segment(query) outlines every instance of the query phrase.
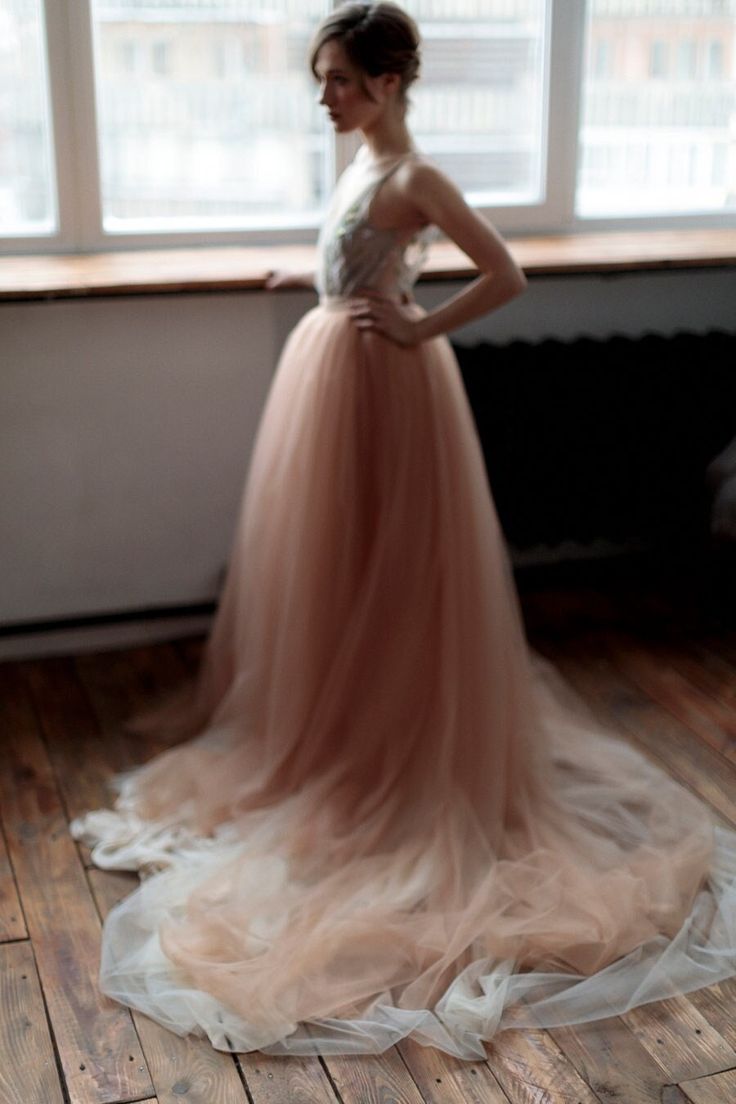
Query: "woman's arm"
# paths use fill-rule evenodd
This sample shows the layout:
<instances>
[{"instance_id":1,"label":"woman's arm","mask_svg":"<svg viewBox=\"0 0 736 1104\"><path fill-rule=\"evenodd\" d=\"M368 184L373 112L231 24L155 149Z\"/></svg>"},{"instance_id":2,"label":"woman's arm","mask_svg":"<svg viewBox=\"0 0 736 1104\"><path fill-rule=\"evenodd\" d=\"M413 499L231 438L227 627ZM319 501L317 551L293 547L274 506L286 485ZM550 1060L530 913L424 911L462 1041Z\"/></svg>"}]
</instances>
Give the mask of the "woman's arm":
<instances>
[{"instance_id":1,"label":"woman's arm","mask_svg":"<svg viewBox=\"0 0 736 1104\"><path fill-rule=\"evenodd\" d=\"M492 225L468 205L458 187L430 163L418 163L415 167L411 184L415 204L425 217L439 228L475 263L481 275L460 291L418 321L418 340L424 340L452 330L503 305L520 294L527 286L526 278L512 257L504 241Z\"/></svg>"},{"instance_id":2,"label":"woman's arm","mask_svg":"<svg viewBox=\"0 0 736 1104\"><path fill-rule=\"evenodd\" d=\"M414 344L448 332L503 305L521 293L527 286L526 278L512 257L504 241L492 225L468 205L456 185L429 162L413 162L410 173L404 178L407 191L418 213L441 230L475 263L481 275L460 291L421 318L409 317L408 312L383 301L377 302L369 297L353 311L353 317L362 328L375 328L403 344Z\"/></svg>"}]
</instances>

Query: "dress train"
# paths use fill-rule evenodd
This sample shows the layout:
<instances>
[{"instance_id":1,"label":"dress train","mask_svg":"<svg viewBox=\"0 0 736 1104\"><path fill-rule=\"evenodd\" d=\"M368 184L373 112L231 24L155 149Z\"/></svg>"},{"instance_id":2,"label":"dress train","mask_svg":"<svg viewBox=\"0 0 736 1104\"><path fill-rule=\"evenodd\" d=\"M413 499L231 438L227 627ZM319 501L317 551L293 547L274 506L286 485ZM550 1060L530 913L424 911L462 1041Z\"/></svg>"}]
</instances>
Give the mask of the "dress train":
<instances>
[{"instance_id":1,"label":"dress train","mask_svg":"<svg viewBox=\"0 0 736 1104\"><path fill-rule=\"evenodd\" d=\"M109 913L104 924L100 984L106 994L178 1032L206 1035L218 1049L288 1054L377 1053L407 1036L467 1060L485 1056L484 1041L506 1027L547 1027L605 1017L736 975L736 832L717 826L701 801L598 721L545 659L529 648L475 429L451 346L443 336L409 349L355 328L344 300L326 295L287 339L257 435L223 592L196 680L175 698L129 726L135 731L164 732L182 742L115 780L117 807L89 813L71 825L100 866L141 870L143 883Z\"/></svg>"}]
</instances>

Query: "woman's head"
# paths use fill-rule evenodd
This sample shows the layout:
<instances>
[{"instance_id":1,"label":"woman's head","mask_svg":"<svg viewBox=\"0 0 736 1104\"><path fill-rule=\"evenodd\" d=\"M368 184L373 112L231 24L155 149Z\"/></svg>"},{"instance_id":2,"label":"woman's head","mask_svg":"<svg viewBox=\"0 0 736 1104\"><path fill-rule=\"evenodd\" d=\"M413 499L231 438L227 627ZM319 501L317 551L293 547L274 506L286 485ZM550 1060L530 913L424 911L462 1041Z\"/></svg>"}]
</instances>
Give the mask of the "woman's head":
<instances>
[{"instance_id":1,"label":"woman's head","mask_svg":"<svg viewBox=\"0 0 736 1104\"><path fill-rule=\"evenodd\" d=\"M323 20L314 35L310 49L310 65L314 75L323 85L321 100L329 109L339 129L354 129L357 103L382 105L388 97L394 99L402 115L408 105L407 89L418 75L420 63L418 29L413 20L397 5L386 0L344 3Z\"/></svg>"}]
</instances>

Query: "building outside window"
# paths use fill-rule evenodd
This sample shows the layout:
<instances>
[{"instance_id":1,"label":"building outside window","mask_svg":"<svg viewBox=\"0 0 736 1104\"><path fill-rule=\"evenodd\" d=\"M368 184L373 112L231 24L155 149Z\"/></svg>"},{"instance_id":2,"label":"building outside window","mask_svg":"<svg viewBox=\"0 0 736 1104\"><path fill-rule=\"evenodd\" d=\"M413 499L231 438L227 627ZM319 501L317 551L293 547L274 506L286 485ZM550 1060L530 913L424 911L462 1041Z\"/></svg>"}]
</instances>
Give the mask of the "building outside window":
<instances>
[{"instance_id":1,"label":"building outside window","mask_svg":"<svg viewBox=\"0 0 736 1104\"><path fill-rule=\"evenodd\" d=\"M589 7L589 40L587 70L583 85L576 209L581 218L618 218L736 211L736 4L717 0L595 0ZM615 43L614 64L604 77L595 67L595 43L604 39ZM623 159L613 156L617 148L628 151Z\"/></svg>"},{"instance_id":2,"label":"building outside window","mask_svg":"<svg viewBox=\"0 0 736 1104\"><path fill-rule=\"evenodd\" d=\"M83 179L96 195L97 231L86 210L75 218L99 244L191 235L261 235L313 234L341 164L333 134L325 121L305 59L312 30L329 8L329 0L89 0L90 25L74 38L75 71L64 75L64 52L45 24L85 8L71 0L0 0L0 99L5 136L0 146L0 235L12 250L14 237L52 236L85 189L68 182ZM405 6L419 22L424 40L422 79L411 89L412 125L418 145L503 229L528 223L549 230L582 229L586 220L736 214L736 0L570 0L572 8L552 0L405 0ZM87 71L94 103L74 144L55 140L51 120L74 116L69 88L79 71ZM565 162L549 144L558 92L575 81L573 123L576 141L566 145ZM565 72L551 44L579 34L579 76ZM60 164L72 146L81 152L75 165ZM573 8L579 13L579 29L565 13ZM566 187L570 200L551 202Z\"/></svg>"}]
</instances>

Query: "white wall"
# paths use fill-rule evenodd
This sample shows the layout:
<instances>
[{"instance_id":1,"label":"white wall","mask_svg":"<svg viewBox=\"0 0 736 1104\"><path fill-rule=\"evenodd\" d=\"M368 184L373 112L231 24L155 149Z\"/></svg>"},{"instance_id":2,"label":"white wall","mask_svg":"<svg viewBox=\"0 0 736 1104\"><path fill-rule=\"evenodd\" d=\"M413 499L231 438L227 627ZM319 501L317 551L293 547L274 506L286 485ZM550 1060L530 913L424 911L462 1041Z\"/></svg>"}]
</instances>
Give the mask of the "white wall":
<instances>
[{"instance_id":1,"label":"white wall","mask_svg":"<svg viewBox=\"0 0 736 1104\"><path fill-rule=\"evenodd\" d=\"M0 538L1 542L0 626L213 600L227 557L255 430L283 339L300 315L317 301L312 294L259 292L8 303L0 305ZM736 328L736 269L591 277L532 278L526 295L489 317L451 335L458 341L561 338ZM0 658L83 648L85 640L114 644L175 633L184 623L137 625L82 634L0 638ZM459 284L424 284L416 296L427 308L458 290Z\"/></svg>"}]
</instances>

